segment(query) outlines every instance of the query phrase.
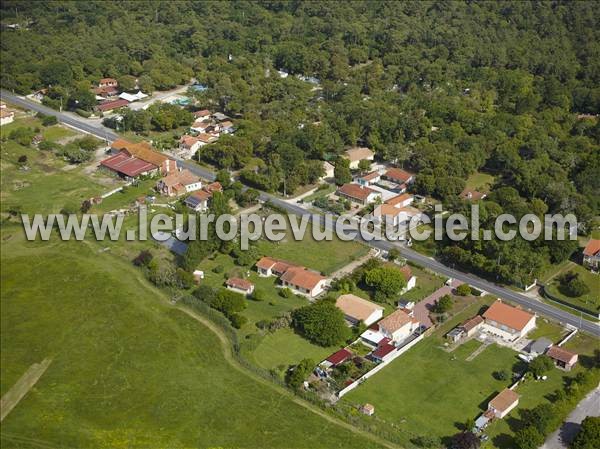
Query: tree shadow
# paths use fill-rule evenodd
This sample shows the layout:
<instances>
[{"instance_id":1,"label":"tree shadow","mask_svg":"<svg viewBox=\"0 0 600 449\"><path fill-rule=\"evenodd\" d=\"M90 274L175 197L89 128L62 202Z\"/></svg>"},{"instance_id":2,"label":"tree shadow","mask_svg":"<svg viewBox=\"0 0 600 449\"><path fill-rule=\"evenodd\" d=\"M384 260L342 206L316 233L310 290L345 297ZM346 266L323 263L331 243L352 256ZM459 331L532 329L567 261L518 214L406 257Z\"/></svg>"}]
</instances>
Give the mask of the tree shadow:
<instances>
[{"instance_id":1,"label":"tree shadow","mask_svg":"<svg viewBox=\"0 0 600 449\"><path fill-rule=\"evenodd\" d=\"M510 435L503 433L493 437L492 441L495 447L499 449L513 449L517 446L515 446L514 438Z\"/></svg>"},{"instance_id":2,"label":"tree shadow","mask_svg":"<svg viewBox=\"0 0 600 449\"><path fill-rule=\"evenodd\" d=\"M581 424L570 422L564 422L560 429L559 434L560 438L564 445L569 446L581 428Z\"/></svg>"},{"instance_id":3,"label":"tree shadow","mask_svg":"<svg viewBox=\"0 0 600 449\"><path fill-rule=\"evenodd\" d=\"M486 397L483 401L478 404L479 409L483 411L485 411L488 409L488 405L491 400L500 392L496 391Z\"/></svg>"}]
</instances>

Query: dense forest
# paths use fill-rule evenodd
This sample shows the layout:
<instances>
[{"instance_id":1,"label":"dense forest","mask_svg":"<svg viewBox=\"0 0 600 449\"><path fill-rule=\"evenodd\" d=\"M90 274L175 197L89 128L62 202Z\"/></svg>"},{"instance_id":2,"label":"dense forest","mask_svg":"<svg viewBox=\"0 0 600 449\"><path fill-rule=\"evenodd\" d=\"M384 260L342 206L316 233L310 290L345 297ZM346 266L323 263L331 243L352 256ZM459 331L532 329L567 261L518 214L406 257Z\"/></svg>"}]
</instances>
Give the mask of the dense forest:
<instances>
[{"instance_id":1,"label":"dense forest","mask_svg":"<svg viewBox=\"0 0 600 449\"><path fill-rule=\"evenodd\" d=\"M427 2L178 2L174 1L42 2L2 1L1 87L23 93L47 87L52 101L85 101L91 85L102 77L114 77L128 83L135 76L145 91L168 89L195 77L209 89L195 94L203 106L220 110L237 119L238 133L206 147L203 158L220 168L240 170L243 182L270 191L294 188L314 181L320 174L320 160L333 158L351 144L373 147L379 159L393 162L418 173L416 191L442 199L453 209L465 208L458 198L468 176L480 170L495 175L496 182L482 207L489 220L503 212L575 213L581 223L580 232L586 234L600 207L600 73L600 2ZM561 261L573 251L573 246L517 241L482 245L471 242L439 249L448 260L504 281L527 283L545 263ZM151 120L139 120L142 132ZM312 77L308 82L292 75ZM281 78L278 69L291 74Z\"/></svg>"}]
</instances>

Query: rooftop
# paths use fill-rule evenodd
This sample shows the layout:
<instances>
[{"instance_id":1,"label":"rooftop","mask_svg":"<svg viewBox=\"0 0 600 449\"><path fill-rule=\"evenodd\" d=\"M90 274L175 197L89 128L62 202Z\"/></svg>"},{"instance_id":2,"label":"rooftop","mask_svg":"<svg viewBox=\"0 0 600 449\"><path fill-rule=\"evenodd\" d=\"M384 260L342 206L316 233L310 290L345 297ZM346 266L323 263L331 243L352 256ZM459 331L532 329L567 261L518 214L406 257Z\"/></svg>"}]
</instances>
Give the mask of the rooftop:
<instances>
[{"instance_id":1,"label":"rooftop","mask_svg":"<svg viewBox=\"0 0 600 449\"><path fill-rule=\"evenodd\" d=\"M562 348L558 346L553 346L548 350L547 355L551 358L560 361L564 363L572 363L573 359L577 357L577 354Z\"/></svg>"},{"instance_id":2,"label":"rooftop","mask_svg":"<svg viewBox=\"0 0 600 449\"><path fill-rule=\"evenodd\" d=\"M378 193L378 192L368 187L357 185L359 184L343 184L338 190L338 192L350 197L364 201L368 198L370 194Z\"/></svg>"},{"instance_id":3,"label":"rooftop","mask_svg":"<svg viewBox=\"0 0 600 449\"><path fill-rule=\"evenodd\" d=\"M407 324L413 322L410 316L402 310L398 309L380 321L378 324L380 328L384 327L387 332L392 333L403 327Z\"/></svg>"},{"instance_id":4,"label":"rooftop","mask_svg":"<svg viewBox=\"0 0 600 449\"><path fill-rule=\"evenodd\" d=\"M336 305L344 314L357 320L363 321L369 318L373 312L380 310L384 311L384 308L372 302L352 294L343 294L336 301Z\"/></svg>"},{"instance_id":5,"label":"rooftop","mask_svg":"<svg viewBox=\"0 0 600 449\"><path fill-rule=\"evenodd\" d=\"M143 173L159 168L155 165L134 157L130 157L127 153L121 152L101 161L101 165L118 172L126 176L135 177Z\"/></svg>"},{"instance_id":6,"label":"rooftop","mask_svg":"<svg viewBox=\"0 0 600 449\"><path fill-rule=\"evenodd\" d=\"M293 285L308 290L313 290L319 283L327 278L318 273L307 269L303 267L292 267L287 269L280 279Z\"/></svg>"},{"instance_id":7,"label":"rooftop","mask_svg":"<svg viewBox=\"0 0 600 449\"><path fill-rule=\"evenodd\" d=\"M251 289L253 286L252 282L249 281L241 278L234 277L232 278L227 279L226 284L227 286L235 288L246 291Z\"/></svg>"},{"instance_id":8,"label":"rooftop","mask_svg":"<svg viewBox=\"0 0 600 449\"><path fill-rule=\"evenodd\" d=\"M483 317L487 320L491 320L497 323L505 325L510 328L520 331L527 325L533 317L535 316L521 309L505 304L501 300L497 300L484 312Z\"/></svg>"},{"instance_id":9,"label":"rooftop","mask_svg":"<svg viewBox=\"0 0 600 449\"><path fill-rule=\"evenodd\" d=\"M402 169L398 168L389 168L385 173L385 177L393 179L402 181L403 182L407 182L410 178L414 176L413 174Z\"/></svg>"},{"instance_id":10,"label":"rooftop","mask_svg":"<svg viewBox=\"0 0 600 449\"><path fill-rule=\"evenodd\" d=\"M512 390L506 388L500 393L491 400L488 405L492 408L500 412L504 411L511 407L515 402L519 400L519 395Z\"/></svg>"},{"instance_id":11,"label":"rooftop","mask_svg":"<svg viewBox=\"0 0 600 449\"><path fill-rule=\"evenodd\" d=\"M590 239L585 247L583 251L583 254L587 256L593 256L599 253L600 253L600 240L596 239Z\"/></svg>"},{"instance_id":12,"label":"rooftop","mask_svg":"<svg viewBox=\"0 0 600 449\"><path fill-rule=\"evenodd\" d=\"M351 161L351 162L358 161L365 159L373 159L374 155L373 151L365 147L355 147L345 151L345 157Z\"/></svg>"}]
</instances>

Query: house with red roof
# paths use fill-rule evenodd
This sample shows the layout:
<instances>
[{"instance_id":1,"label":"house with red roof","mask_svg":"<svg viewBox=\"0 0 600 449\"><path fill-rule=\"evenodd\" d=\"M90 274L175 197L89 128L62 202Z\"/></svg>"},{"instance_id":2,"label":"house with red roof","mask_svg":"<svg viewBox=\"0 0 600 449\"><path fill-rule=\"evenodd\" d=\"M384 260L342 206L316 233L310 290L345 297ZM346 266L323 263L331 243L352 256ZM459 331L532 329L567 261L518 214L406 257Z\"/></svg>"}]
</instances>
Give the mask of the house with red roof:
<instances>
[{"instance_id":1,"label":"house with red roof","mask_svg":"<svg viewBox=\"0 0 600 449\"><path fill-rule=\"evenodd\" d=\"M415 332L419 327L419 321L402 309L398 309L377 323L379 332L386 338L395 343L399 343L403 341Z\"/></svg>"},{"instance_id":2,"label":"house with red roof","mask_svg":"<svg viewBox=\"0 0 600 449\"><path fill-rule=\"evenodd\" d=\"M545 354L552 359L556 367L566 371L570 371L578 361L578 354L567 350L559 346L551 346Z\"/></svg>"},{"instance_id":3,"label":"house with red roof","mask_svg":"<svg viewBox=\"0 0 600 449\"><path fill-rule=\"evenodd\" d=\"M397 184L409 184L413 183L415 179L415 175L402 169L398 168L390 168L383 174L384 178L388 180Z\"/></svg>"},{"instance_id":4,"label":"house with red roof","mask_svg":"<svg viewBox=\"0 0 600 449\"><path fill-rule=\"evenodd\" d=\"M511 306L497 299L482 315L485 321L482 329L493 335L508 341L514 341L522 337L535 328L536 322L536 316L519 308Z\"/></svg>"},{"instance_id":5,"label":"house with red roof","mask_svg":"<svg viewBox=\"0 0 600 449\"><path fill-rule=\"evenodd\" d=\"M202 183L199 177L195 175L186 169L171 172L157 183L156 189L160 193L167 196L178 196L198 190L202 188Z\"/></svg>"},{"instance_id":6,"label":"house with red roof","mask_svg":"<svg viewBox=\"0 0 600 449\"><path fill-rule=\"evenodd\" d=\"M159 167L156 165L145 161L130 155L125 152L121 152L101 161L100 166L116 173L120 176L127 179L134 179L140 176L153 176L159 173Z\"/></svg>"},{"instance_id":7,"label":"house with red roof","mask_svg":"<svg viewBox=\"0 0 600 449\"><path fill-rule=\"evenodd\" d=\"M381 174L377 171L373 171L369 173L361 176L360 176L356 179L357 183L362 186L369 186L372 184L376 184L381 178Z\"/></svg>"},{"instance_id":8,"label":"house with red roof","mask_svg":"<svg viewBox=\"0 0 600 449\"><path fill-rule=\"evenodd\" d=\"M126 106L130 103L126 100L122 99L115 99L117 100L106 101L99 104L95 106L95 109L100 112L106 112L121 108Z\"/></svg>"},{"instance_id":9,"label":"house with red roof","mask_svg":"<svg viewBox=\"0 0 600 449\"><path fill-rule=\"evenodd\" d=\"M102 78L98 83L98 87L102 88L105 87L118 87L118 82L116 79L112 78Z\"/></svg>"},{"instance_id":10,"label":"house with red roof","mask_svg":"<svg viewBox=\"0 0 600 449\"><path fill-rule=\"evenodd\" d=\"M583 262L584 266L597 270L600 266L600 240L596 239L590 239L585 247L583 251Z\"/></svg>"},{"instance_id":11,"label":"house with red roof","mask_svg":"<svg viewBox=\"0 0 600 449\"><path fill-rule=\"evenodd\" d=\"M338 196L348 199L353 202L361 204L366 205L373 202L377 200L377 198L381 198L381 193L369 187L363 186L362 185L347 183L338 188L337 193Z\"/></svg>"},{"instance_id":12,"label":"house with red roof","mask_svg":"<svg viewBox=\"0 0 600 449\"><path fill-rule=\"evenodd\" d=\"M236 277L227 279L226 284L227 289L243 294L247 296L251 295L254 291L254 284L248 280Z\"/></svg>"},{"instance_id":13,"label":"house with red roof","mask_svg":"<svg viewBox=\"0 0 600 449\"><path fill-rule=\"evenodd\" d=\"M321 366L326 369L331 368L338 366L342 364L351 358L354 354L345 348L343 348L327 357L324 361L320 363L320 367Z\"/></svg>"},{"instance_id":14,"label":"house with red roof","mask_svg":"<svg viewBox=\"0 0 600 449\"><path fill-rule=\"evenodd\" d=\"M197 137L189 135L185 135L180 138L179 144L180 154L184 159L191 159L196 153L204 143Z\"/></svg>"},{"instance_id":15,"label":"house with red roof","mask_svg":"<svg viewBox=\"0 0 600 449\"><path fill-rule=\"evenodd\" d=\"M285 261L269 257L262 257L256 264L257 271L260 276L279 276L280 283L284 287L290 288L297 293L313 298L317 296L323 292L327 283L328 279L317 272L306 268L302 266Z\"/></svg>"}]
</instances>

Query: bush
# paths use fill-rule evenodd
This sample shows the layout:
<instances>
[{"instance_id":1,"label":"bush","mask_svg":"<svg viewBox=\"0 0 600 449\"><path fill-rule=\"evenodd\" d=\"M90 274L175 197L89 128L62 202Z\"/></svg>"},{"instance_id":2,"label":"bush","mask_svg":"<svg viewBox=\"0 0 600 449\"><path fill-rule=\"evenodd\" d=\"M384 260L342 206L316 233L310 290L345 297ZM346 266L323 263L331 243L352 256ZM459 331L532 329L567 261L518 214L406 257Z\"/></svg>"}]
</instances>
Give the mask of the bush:
<instances>
[{"instance_id":1,"label":"bush","mask_svg":"<svg viewBox=\"0 0 600 449\"><path fill-rule=\"evenodd\" d=\"M193 296L209 304L216 298L216 291L213 287L203 284L198 287L193 293Z\"/></svg>"},{"instance_id":2,"label":"bush","mask_svg":"<svg viewBox=\"0 0 600 449\"><path fill-rule=\"evenodd\" d=\"M261 289L255 288L255 289L252 295L252 299L256 301L264 301L266 298L266 293Z\"/></svg>"},{"instance_id":3,"label":"bush","mask_svg":"<svg viewBox=\"0 0 600 449\"><path fill-rule=\"evenodd\" d=\"M41 121L42 121L42 125L47 127L48 126L52 126L57 124L58 122L58 120L56 116L52 115L47 115L49 116L44 116Z\"/></svg>"},{"instance_id":4,"label":"bush","mask_svg":"<svg viewBox=\"0 0 600 449\"><path fill-rule=\"evenodd\" d=\"M452 298L448 295L444 295L438 300L437 300L433 306L433 311L437 313L446 313L452 308L453 302Z\"/></svg>"},{"instance_id":5,"label":"bush","mask_svg":"<svg viewBox=\"0 0 600 449\"><path fill-rule=\"evenodd\" d=\"M137 266L142 266L147 267L153 259L153 256L149 250L142 250L133 260L133 264Z\"/></svg>"},{"instance_id":6,"label":"bush","mask_svg":"<svg viewBox=\"0 0 600 449\"><path fill-rule=\"evenodd\" d=\"M350 335L350 331L345 321L343 313L333 303L326 301L320 301L297 309L292 313L294 327L309 340L321 346L330 346L338 344L348 339Z\"/></svg>"},{"instance_id":7,"label":"bush","mask_svg":"<svg viewBox=\"0 0 600 449\"><path fill-rule=\"evenodd\" d=\"M191 288L194 284L195 280L193 274L181 268L178 268L176 272L178 283L180 288L187 289Z\"/></svg>"},{"instance_id":8,"label":"bush","mask_svg":"<svg viewBox=\"0 0 600 449\"><path fill-rule=\"evenodd\" d=\"M528 369L533 375L537 377L541 376L552 369L553 365L552 359L546 355L540 355L530 362Z\"/></svg>"},{"instance_id":9,"label":"bush","mask_svg":"<svg viewBox=\"0 0 600 449\"><path fill-rule=\"evenodd\" d=\"M467 284L462 284L456 288L456 294L460 296L467 296L471 294L471 287Z\"/></svg>"},{"instance_id":10,"label":"bush","mask_svg":"<svg viewBox=\"0 0 600 449\"><path fill-rule=\"evenodd\" d=\"M281 288L279 291L279 295L284 298L289 298L293 297L293 293L292 290L286 287L285 288Z\"/></svg>"},{"instance_id":11,"label":"bush","mask_svg":"<svg viewBox=\"0 0 600 449\"><path fill-rule=\"evenodd\" d=\"M587 294L590 290L587 284L580 278L578 273L570 271L559 277L560 287L561 292L568 296L573 297L578 297Z\"/></svg>"},{"instance_id":12,"label":"bush","mask_svg":"<svg viewBox=\"0 0 600 449\"><path fill-rule=\"evenodd\" d=\"M509 379L510 375L508 371L504 370L499 370L501 371L496 371L493 373L493 377L498 380L501 381L505 381Z\"/></svg>"},{"instance_id":13,"label":"bush","mask_svg":"<svg viewBox=\"0 0 600 449\"><path fill-rule=\"evenodd\" d=\"M83 109L78 108L74 111L79 115L85 118L87 118L91 117L92 113Z\"/></svg>"},{"instance_id":14,"label":"bush","mask_svg":"<svg viewBox=\"0 0 600 449\"><path fill-rule=\"evenodd\" d=\"M57 149L59 145L47 140L43 140L43 141L39 143L38 148L39 150L46 151L53 151Z\"/></svg>"},{"instance_id":15,"label":"bush","mask_svg":"<svg viewBox=\"0 0 600 449\"><path fill-rule=\"evenodd\" d=\"M229 316L229 318L231 323L234 328L239 329L245 324L248 322L248 319L244 316L240 314L236 313L235 313Z\"/></svg>"},{"instance_id":16,"label":"bush","mask_svg":"<svg viewBox=\"0 0 600 449\"><path fill-rule=\"evenodd\" d=\"M223 273L224 269L225 268L221 265L218 265L214 267L212 271L215 273L220 274L218 273Z\"/></svg>"}]
</instances>

